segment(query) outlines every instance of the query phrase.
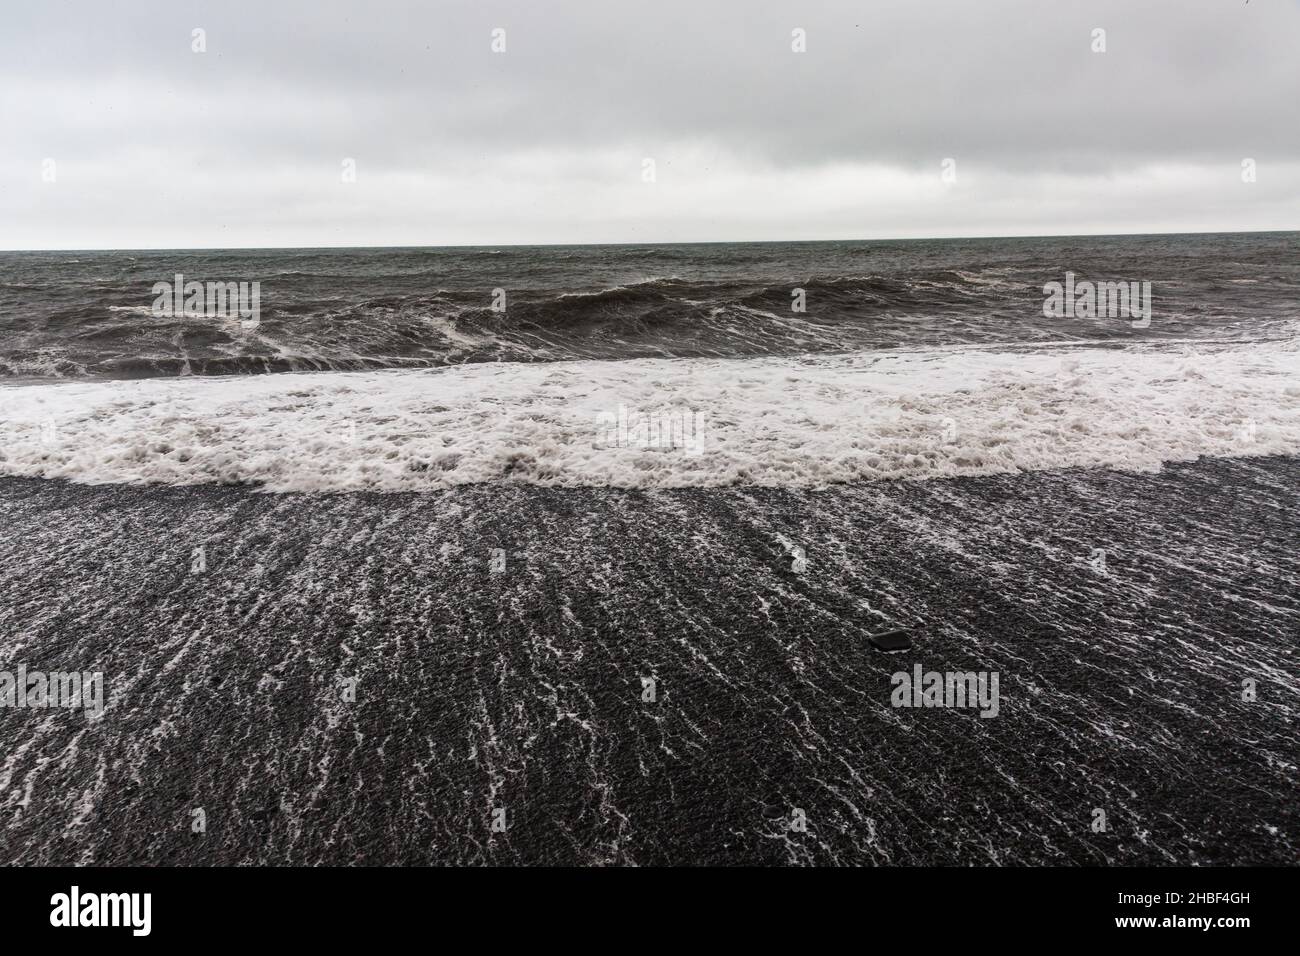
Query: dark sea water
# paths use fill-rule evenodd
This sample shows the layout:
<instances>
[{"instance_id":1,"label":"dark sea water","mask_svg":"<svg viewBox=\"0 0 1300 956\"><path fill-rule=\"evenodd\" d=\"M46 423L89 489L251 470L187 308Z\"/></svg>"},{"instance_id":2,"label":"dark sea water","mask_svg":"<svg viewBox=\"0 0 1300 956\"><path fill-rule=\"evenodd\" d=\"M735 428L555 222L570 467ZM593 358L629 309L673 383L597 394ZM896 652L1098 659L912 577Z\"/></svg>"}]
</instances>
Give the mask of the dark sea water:
<instances>
[{"instance_id":1,"label":"dark sea water","mask_svg":"<svg viewBox=\"0 0 1300 956\"><path fill-rule=\"evenodd\" d=\"M1269 337L1300 313L1300 233L953 240L541 247L0 253L0 379L132 378L420 367L488 362L547 362L578 358L717 357L784 355L972 343ZM1048 319L1042 313L1044 283L1061 280L1068 269L1084 280L1152 282L1154 320L1141 330L1122 320ZM254 330L196 316L154 315L152 286L179 273L188 280L261 282L261 322ZM806 313L792 311L792 289L806 290ZM494 289L505 290L505 312L492 310Z\"/></svg>"}]
</instances>

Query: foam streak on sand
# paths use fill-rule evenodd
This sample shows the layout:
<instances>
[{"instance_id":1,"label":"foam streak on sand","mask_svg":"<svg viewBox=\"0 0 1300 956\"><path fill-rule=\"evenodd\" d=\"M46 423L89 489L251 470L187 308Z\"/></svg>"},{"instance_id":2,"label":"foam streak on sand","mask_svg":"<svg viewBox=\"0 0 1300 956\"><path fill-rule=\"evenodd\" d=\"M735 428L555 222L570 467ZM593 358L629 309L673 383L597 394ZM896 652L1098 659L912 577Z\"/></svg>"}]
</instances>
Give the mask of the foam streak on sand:
<instances>
[{"instance_id":1,"label":"foam streak on sand","mask_svg":"<svg viewBox=\"0 0 1300 956\"><path fill-rule=\"evenodd\" d=\"M560 489L501 483L414 494L264 495L237 488L95 486L0 478L0 659L53 671L102 670L106 709L102 721L30 707L0 710L0 857L15 865L721 865L1293 865L1300 856L1300 772L1295 729L1300 715L1300 458L1270 457L1175 464L1152 476L1097 469L921 482L866 482L821 489ZM998 718L967 709L893 707L893 674L928 670L999 674ZM914 648L894 655L872 650L865 635L907 627ZM194 807L207 807L208 837L190 832ZM508 833L490 831L494 807L507 807ZM791 808L806 810L808 832L790 832ZM1107 808L1108 832L1093 832L1093 808ZM657 700L643 700L644 676L657 680ZM203 546L207 564L193 574L192 549ZM795 572L789 550L797 544L808 557Z\"/></svg>"},{"instance_id":2,"label":"foam streak on sand","mask_svg":"<svg viewBox=\"0 0 1300 956\"><path fill-rule=\"evenodd\" d=\"M1201 456L1300 454L1300 342L1257 344L1138 343L1122 348L948 348L793 358L579 361L541 365L489 364L432 370L34 385L0 390L0 475L65 478L86 483L254 483L273 491L417 490L505 480L557 486L673 487L727 485L808 486L863 479L944 477L1088 466L1147 471ZM609 446L596 422L623 407L645 414L703 412L703 450Z\"/></svg>"}]
</instances>

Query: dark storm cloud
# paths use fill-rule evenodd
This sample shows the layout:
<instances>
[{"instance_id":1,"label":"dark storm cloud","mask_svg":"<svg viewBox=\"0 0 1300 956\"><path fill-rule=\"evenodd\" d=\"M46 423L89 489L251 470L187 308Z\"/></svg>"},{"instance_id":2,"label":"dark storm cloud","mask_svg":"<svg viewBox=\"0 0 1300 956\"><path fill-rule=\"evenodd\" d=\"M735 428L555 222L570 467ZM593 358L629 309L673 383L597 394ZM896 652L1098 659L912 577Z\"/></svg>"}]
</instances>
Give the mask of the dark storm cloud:
<instances>
[{"instance_id":1,"label":"dark storm cloud","mask_svg":"<svg viewBox=\"0 0 1300 956\"><path fill-rule=\"evenodd\" d=\"M0 55L6 141L0 152L4 245L29 245L28 235L110 236L146 243L149 230L189 234L127 204L171 204L194 212L193 239L217 227L251 241L343 241L361 227L364 241L442 240L491 241L641 237L662 211L659 238L782 234L824 230L1053 231L1055 213L1042 211L1043 195L1088 206L1059 213L1079 228L1186 227L1197 196L1222 176L1225 193L1204 198L1210 228L1295 225L1295 167L1300 164L1300 69L1295 64L1300 8L1283 0L1049 3L1039 0L863 2L512 2L78 3L26 5L7 13ZM843 202L878 215L844 215L825 190L845 187L832 170L843 166L877 178L883 168L918 177L916 189L874 191L854 179ZM948 156L983 189L929 196L924 186ZM643 156L660 162L660 183L680 188L647 204L638 176ZM333 191L342 157L357 159L359 191ZM1248 156L1270 172L1245 194L1236 171ZM57 160L62 199L39 180L41 161ZM1136 195L1096 194L1099 183L1128 176ZM506 29L506 53L491 53L490 30ZM807 31L807 53L790 50L794 28ZM206 30L206 53L190 51L194 28ZM1106 52L1092 51L1096 28L1105 29ZM672 213L683 229L660 236Z\"/></svg>"}]
</instances>

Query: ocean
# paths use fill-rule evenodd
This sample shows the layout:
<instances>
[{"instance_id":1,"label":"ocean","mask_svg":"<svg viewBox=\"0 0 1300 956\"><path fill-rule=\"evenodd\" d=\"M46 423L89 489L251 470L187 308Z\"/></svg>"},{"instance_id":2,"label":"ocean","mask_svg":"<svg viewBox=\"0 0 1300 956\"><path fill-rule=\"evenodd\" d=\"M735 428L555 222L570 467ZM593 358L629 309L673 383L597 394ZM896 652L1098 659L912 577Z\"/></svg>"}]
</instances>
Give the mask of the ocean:
<instances>
[{"instance_id":1,"label":"ocean","mask_svg":"<svg viewBox=\"0 0 1300 956\"><path fill-rule=\"evenodd\" d=\"M0 857L13 863L402 863L1261 864L1298 858L1300 660L1300 234L1222 235L587 247L2 253L0 270L0 660L32 670L103 674L105 714L9 708L0 723ZM155 308L154 286L184 280L260 284L256 319ZM900 705L894 681L915 671L996 677L996 708ZM1045 315L1046 285L1150 282L1150 313ZM873 648L870 635L903 630L911 646L895 654Z\"/></svg>"},{"instance_id":2,"label":"ocean","mask_svg":"<svg viewBox=\"0 0 1300 956\"><path fill-rule=\"evenodd\" d=\"M274 491L417 490L502 480L585 487L790 486L888 478L922 478L1106 465L1145 470L1204 455L1285 453L1300 445L1297 413L1300 267L1296 234L784 244L143 253L9 253L0 258L0 381L27 387L6 393L0 429L8 437L0 473L90 481L242 484ZM1045 285L1070 281L1149 283L1149 314L1045 316ZM156 306L154 284L182 281L260 284L256 322Z\"/></svg>"},{"instance_id":3,"label":"ocean","mask_svg":"<svg viewBox=\"0 0 1300 956\"><path fill-rule=\"evenodd\" d=\"M337 249L140 252L0 253L0 376L73 380L428 368L494 362L708 358L726 359L838 353L857 350L1092 341L1113 343L1290 335L1300 302L1300 233L838 242L406 249ZM1127 322L1043 317L1043 286L1068 271L1097 280L1148 280L1153 284L1158 320L1139 330ZM154 316L152 285L177 273L199 281L261 281L263 317L254 334L185 316ZM806 311L792 311L792 289L806 290ZM494 289L506 292L505 311L492 310Z\"/></svg>"}]
</instances>

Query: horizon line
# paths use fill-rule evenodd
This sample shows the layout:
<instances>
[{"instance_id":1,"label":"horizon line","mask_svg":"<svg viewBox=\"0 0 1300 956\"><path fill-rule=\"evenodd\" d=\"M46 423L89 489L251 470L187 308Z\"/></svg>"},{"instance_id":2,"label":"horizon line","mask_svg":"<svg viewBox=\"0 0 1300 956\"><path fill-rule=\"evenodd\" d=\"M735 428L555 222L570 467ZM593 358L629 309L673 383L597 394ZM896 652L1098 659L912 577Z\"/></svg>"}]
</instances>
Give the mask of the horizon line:
<instances>
[{"instance_id":1,"label":"horizon line","mask_svg":"<svg viewBox=\"0 0 1300 956\"><path fill-rule=\"evenodd\" d=\"M773 239L724 240L510 243L426 244L333 245L199 246L142 246L39 248L0 248L0 254L17 253L46 253L177 252L221 252L287 250L368 250L538 248L566 248L640 246L728 245L849 243L884 243L1018 239L1131 238L1166 236L1262 235L1300 233L1300 228L1288 229L1261 229L1183 231L1063 233L1029 233L973 236L955 235L879 238Z\"/></svg>"}]
</instances>

